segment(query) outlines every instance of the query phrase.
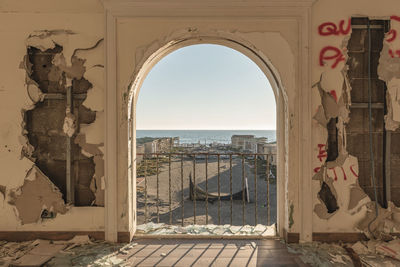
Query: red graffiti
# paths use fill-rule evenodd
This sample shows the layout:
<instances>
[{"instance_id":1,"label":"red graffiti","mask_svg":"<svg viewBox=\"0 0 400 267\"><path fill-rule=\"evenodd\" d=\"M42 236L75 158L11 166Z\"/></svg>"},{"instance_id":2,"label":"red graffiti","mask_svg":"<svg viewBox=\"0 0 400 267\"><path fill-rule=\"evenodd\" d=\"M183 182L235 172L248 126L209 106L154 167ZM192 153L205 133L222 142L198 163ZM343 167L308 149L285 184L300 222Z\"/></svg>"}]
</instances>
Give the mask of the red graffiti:
<instances>
[{"instance_id":1,"label":"red graffiti","mask_svg":"<svg viewBox=\"0 0 400 267\"><path fill-rule=\"evenodd\" d=\"M331 90L330 93L330 95L334 98L337 103L338 100L337 95L335 90Z\"/></svg>"},{"instance_id":2,"label":"red graffiti","mask_svg":"<svg viewBox=\"0 0 400 267\"><path fill-rule=\"evenodd\" d=\"M391 42L395 40L397 36L397 31L393 29L392 29L388 32L387 36L393 35L389 38L388 37L386 41L389 42Z\"/></svg>"},{"instance_id":3,"label":"red graffiti","mask_svg":"<svg viewBox=\"0 0 400 267\"><path fill-rule=\"evenodd\" d=\"M348 180L347 179L347 177L345 169L342 167L331 167L333 168L328 168L328 170L332 171L334 176L333 178L335 182L336 181L338 180L338 173L336 172L336 168L340 168L342 171L344 181ZM351 165L349 168L352 174L357 178L358 178L358 175L354 169L354 166L356 165ZM318 173L320 171L321 167L318 167L314 168L314 173ZM320 148L320 152L321 150L324 145L323 144ZM325 152L324 149L323 152Z\"/></svg>"},{"instance_id":4,"label":"red graffiti","mask_svg":"<svg viewBox=\"0 0 400 267\"><path fill-rule=\"evenodd\" d=\"M390 56L393 58L397 57L400 58L400 50L397 50L393 51L392 49L388 49L390 50L388 51Z\"/></svg>"},{"instance_id":5,"label":"red graffiti","mask_svg":"<svg viewBox=\"0 0 400 267\"><path fill-rule=\"evenodd\" d=\"M395 15L393 15L389 18L392 20L395 20L400 22L400 17Z\"/></svg>"},{"instance_id":6,"label":"red graffiti","mask_svg":"<svg viewBox=\"0 0 400 267\"><path fill-rule=\"evenodd\" d=\"M391 29L388 33L386 39L386 41L390 43L391 42L395 41L397 37L397 32L395 29ZM390 57L394 58L396 57L400 58L400 50L396 50L394 51L391 49L390 48L388 52L390 56ZM394 15L390 17L391 19L392 20L396 20L394 21L400 22L400 17Z\"/></svg>"},{"instance_id":7,"label":"red graffiti","mask_svg":"<svg viewBox=\"0 0 400 267\"><path fill-rule=\"evenodd\" d=\"M341 168L343 173L344 179L345 180L347 180L347 177L345 172L342 166Z\"/></svg>"},{"instance_id":8,"label":"red graffiti","mask_svg":"<svg viewBox=\"0 0 400 267\"><path fill-rule=\"evenodd\" d=\"M331 170L332 170L334 174L334 181L337 181L338 180L338 176L336 172L335 167L331 168L328 169ZM346 180L347 180L347 176L345 171L343 167L340 167L340 168L342 171L343 175L343 179Z\"/></svg>"},{"instance_id":9,"label":"red graffiti","mask_svg":"<svg viewBox=\"0 0 400 267\"><path fill-rule=\"evenodd\" d=\"M321 162L324 160L322 159L327 157L327 151L323 148L327 145L323 144L318 144L319 152L318 156L317 157L320 161Z\"/></svg>"},{"instance_id":10,"label":"red graffiti","mask_svg":"<svg viewBox=\"0 0 400 267\"><path fill-rule=\"evenodd\" d=\"M324 60L335 60L331 67L334 68L337 66L340 61L344 61L345 59L345 58L342 53L338 48L331 46L326 46L320 51L319 62L320 66L324 66ZM327 55L325 54L329 52L334 52L332 53Z\"/></svg>"},{"instance_id":11,"label":"red graffiti","mask_svg":"<svg viewBox=\"0 0 400 267\"><path fill-rule=\"evenodd\" d=\"M346 35L350 32L351 28L351 21L349 18L347 28L345 30L344 26L345 22L344 20L340 20L338 27L335 23L331 22L326 22L321 24L318 28L318 32L321 36L338 35L343 34L341 35Z\"/></svg>"},{"instance_id":12,"label":"red graffiti","mask_svg":"<svg viewBox=\"0 0 400 267\"><path fill-rule=\"evenodd\" d=\"M331 167L333 168L328 168L328 170L332 171L334 176L334 181L337 181L338 179L338 173L336 172L336 168L340 168L342 170L344 182L345 181L347 180L347 177L345 169L342 167ZM349 168L349 169L353 175L357 178L358 178L358 175L354 169L354 167L357 165L351 165ZM321 153L323 154L326 152L326 151L322 149L325 145L321 144L318 145L320 149L320 155ZM313 169L314 173L318 173L321 169L321 167L317 167ZM323 157L325 156L324 154L323 156ZM320 159L321 161L321 158Z\"/></svg>"},{"instance_id":13,"label":"red graffiti","mask_svg":"<svg viewBox=\"0 0 400 267\"><path fill-rule=\"evenodd\" d=\"M334 174L334 181L337 181L338 180L337 175L335 169L336 168L329 168L329 170L332 170Z\"/></svg>"},{"instance_id":14,"label":"red graffiti","mask_svg":"<svg viewBox=\"0 0 400 267\"><path fill-rule=\"evenodd\" d=\"M358 174L353 170L353 166L355 165L351 165L350 168L350 170L354 176L358 178Z\"/></svg>"}]
</instances>

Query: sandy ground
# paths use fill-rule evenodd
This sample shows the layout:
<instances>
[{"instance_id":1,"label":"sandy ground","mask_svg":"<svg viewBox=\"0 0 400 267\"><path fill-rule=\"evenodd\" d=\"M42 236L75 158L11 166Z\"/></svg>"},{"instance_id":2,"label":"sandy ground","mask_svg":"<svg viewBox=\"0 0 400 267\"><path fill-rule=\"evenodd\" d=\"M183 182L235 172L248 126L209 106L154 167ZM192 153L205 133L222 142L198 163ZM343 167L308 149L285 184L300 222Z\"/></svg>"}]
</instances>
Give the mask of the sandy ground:
<instances>
[{"instance_id":1,"label":"sandy ground","mask_svg":"<svg viewBox=\"0 0 400 267\"><path fill-rule=\"evenodd\" d=\"M217 200L213 203L202 201L197 201L195 203L189 199L189 175L191 174L193 180L193 160L188 158L183 160L183 189L182 191L181 171L181 163L180 159L172 159L171 166L171 202L172 224L181 224L183 216L184 224L185 225L194 223L194 204L196 207L196 224L206 224L206 214L208 214L208 224L231 224L231 215L232 217L232 225L243 225L243 202L240 200L234 200L231 207L231 201L220 201L220 216L218 216L219 203ZM255 202L257 202L257 223L267 225L267 184L264 176L259 175L257 178L257 199L255 196L255 180L254 169L251 165L246 163L245 166L245 176L248 180L249 189L250 203L245 202L244 224L255 225ZM159 193L160 199L159 214L160 222L170 223L169 202L169 185L168 164L163 164L159 178ZM157 222L157 207L156 203L157 195L157 180L156 175L147 177L147 215L148 221ZM242 189L242 164L240 158L234 158L232 162L232 190L234 194ZM218 193L217 163L217 159L209 159L207 172L208 174L208 192L213 193ZM229 159L220 159L220 176L221 194L229 194L230 190L229 185ZM196 159L196 184L204 190L206 189L206 165L204 159ZM138 201L137 206L138 224L145 223L145 218L144 214L145 208L144 181L138 185ZM270 204L271 224L276 223L276 183L274 181L270 183ZM184 205L182 207L182 192L183 192Z\"/></svg>"}]
</instances>

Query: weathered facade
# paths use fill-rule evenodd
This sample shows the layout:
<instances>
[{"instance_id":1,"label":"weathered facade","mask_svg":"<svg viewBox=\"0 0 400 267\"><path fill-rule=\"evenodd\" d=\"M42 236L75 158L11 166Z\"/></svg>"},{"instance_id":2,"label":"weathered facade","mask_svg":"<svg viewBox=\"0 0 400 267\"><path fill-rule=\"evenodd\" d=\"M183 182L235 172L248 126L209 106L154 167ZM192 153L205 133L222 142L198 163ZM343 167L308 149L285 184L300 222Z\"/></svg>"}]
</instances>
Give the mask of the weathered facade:
<instances>
[{"instance_id":1,"label":"weathered facade","mask_svg":"<svg viewBox=\"0 0 400 267\"><path fill-rule=\"evenodd\" d=\"M275 143L268 143L264 144L257 144L257 153L264 154L268 154L269 160L269 161L271 164L276 166L277 164L277 144ZM266 156L260 156L265 159L266 159Z\"/></svg>"},{"instance_id":2,"label":"weathered facade","mask_svg":"<svg viewBox=\"0 0 400 267\"><path fill-rule=\"evenodd\" d=\"M233 135L231 138L231 142L232 148L240 150L246 152L258 153L258 146L266 143L268 139L264 138L257 138L253 135Z\"/></svg>"},{"instance_id":3,"label":"weathered facade","mask_svg":"<svg viewBox=\"0 0 400 267\"><path fill-rule=\"evenodd\" d=\"M111 1L89 0L85 1L39 0L34 2L3 0L0 4L1 59L0 64L0 127L0 237L9 238L20 232L20 238L45 235L57 232L83 232L113 241L129 239L134 234L136 225L135 126L136 103L141 84L152 67L166 54L187 45L205 43L226 45L245 54L258 65L270 81L277 101L278 221L278 233L292 240L322 239L334 233L355 237L364 230L365 220L372 220L376 189L377 201L384 209L400 205L399 133L400 119L399 81L400 77L400 6L397 0L371 1L286 0L242 1ZM370 156L370 142L374 153L373 165ZM371 117L368 108L369 98L372 105ZM373 168L375 180L371 180Z\"/></svg>"}]
</instances>

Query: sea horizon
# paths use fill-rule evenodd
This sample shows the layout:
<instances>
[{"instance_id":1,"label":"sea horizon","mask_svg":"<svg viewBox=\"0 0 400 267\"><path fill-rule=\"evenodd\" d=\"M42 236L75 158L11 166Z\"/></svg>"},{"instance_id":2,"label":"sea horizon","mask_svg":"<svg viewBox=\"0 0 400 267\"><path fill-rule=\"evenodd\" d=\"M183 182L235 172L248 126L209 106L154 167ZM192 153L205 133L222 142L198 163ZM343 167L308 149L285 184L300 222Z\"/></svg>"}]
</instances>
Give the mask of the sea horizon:
<instances>
[{"instance_id":1,"label":"sea horizon","mask_svg":"<svg viewBox=\"0 0 400 267\"><path fill-rule=\"evenodd\" d=\"M137 130L136 138L153 137L151 138L174 137L179 137L180 143L187 144L199 143L204 144L218 143L227 144L231 143L231 135L253 135L256 137L263 137L267 138L268 142L272 142L276 141L276 130L238 130L234 129L222 130L207 129L195 130L181 130L177 129L173 130Z\"/></svg>"},{"instance_id":2,"label":"sea horizon","mask_svg":"<svg viewBox=\"0 0 400 267\"><path fill-rule=\"evenodd\" d=\"M138 131L276 131L276 129L135 129Z\"/></svg>"}]
</instances>

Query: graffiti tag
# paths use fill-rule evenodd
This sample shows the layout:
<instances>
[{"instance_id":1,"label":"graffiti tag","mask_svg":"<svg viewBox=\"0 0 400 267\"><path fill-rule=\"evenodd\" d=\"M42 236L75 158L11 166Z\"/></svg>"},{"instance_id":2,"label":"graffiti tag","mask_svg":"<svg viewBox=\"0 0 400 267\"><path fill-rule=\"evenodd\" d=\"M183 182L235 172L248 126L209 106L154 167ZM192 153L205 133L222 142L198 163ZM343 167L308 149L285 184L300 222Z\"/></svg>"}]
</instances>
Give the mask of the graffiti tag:
<instances>
[{"instance_id":1,"label":"graffiti tag","mask_svg":"<svg viewBox=\"0 0 400 267\"><path fill-rule=\"evenodd\" d=\"M346 35L350 32L351 28L351 18L350 20L349 18L346 29L344 26L345 22L345 20L340 20L339 24L337 26L335 23L331 22L326 22L319 25L318 30L319 35L323 36L336 35Z\"/></svg>"}]
</instances>

